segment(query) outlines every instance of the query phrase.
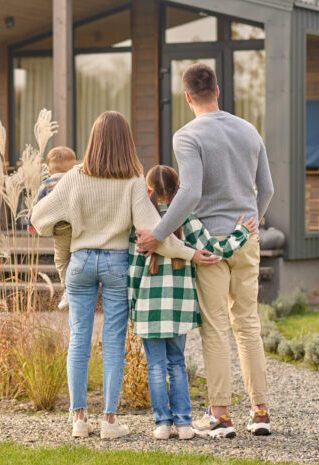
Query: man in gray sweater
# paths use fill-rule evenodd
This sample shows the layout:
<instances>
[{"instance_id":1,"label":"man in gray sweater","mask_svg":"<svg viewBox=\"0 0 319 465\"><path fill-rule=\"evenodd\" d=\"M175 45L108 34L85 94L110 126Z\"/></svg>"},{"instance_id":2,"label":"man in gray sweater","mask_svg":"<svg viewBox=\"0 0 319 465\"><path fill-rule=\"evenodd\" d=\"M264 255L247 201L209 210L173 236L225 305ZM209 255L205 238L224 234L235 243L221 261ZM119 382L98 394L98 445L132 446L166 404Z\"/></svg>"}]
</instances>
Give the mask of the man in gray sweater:
<instances>
[{"instance_id":1,"label":"man in gray sweater","mask_svg":"<svg viewBox=\"0 0 319 465\"><path fill-rule=\"evenodd\" d=\"M204 64L196 64L189 67L184 74L183 81L186 99L196 118L179 130L174 136L173 144L180 175L180 187L167 212L153 232L139 231L139 246L145 251L154 252L160 242L177 229L193 211L213 236L223 237L231 233L240 215L246 218L255 217L258 224L266 212L274 191L264 144L256 129L249 123L242 119L220 110L218 106L219 89L214 71ZM236 435L228 410L232 395L229 337L230 324L234 334L238 348L244 382L252 404L251 416L247 427L254 435L270 435L270 421L266 403L266 376L265 359L257 310L259 264L260 258L258 235L253 235L243 248L230 259L207 267L198 267L197 284L203 322L201 331L210 405L202 418L193 424L194 428L201 431L207 430L212 437L232 437Z\"/></svg>"}]
</instances>

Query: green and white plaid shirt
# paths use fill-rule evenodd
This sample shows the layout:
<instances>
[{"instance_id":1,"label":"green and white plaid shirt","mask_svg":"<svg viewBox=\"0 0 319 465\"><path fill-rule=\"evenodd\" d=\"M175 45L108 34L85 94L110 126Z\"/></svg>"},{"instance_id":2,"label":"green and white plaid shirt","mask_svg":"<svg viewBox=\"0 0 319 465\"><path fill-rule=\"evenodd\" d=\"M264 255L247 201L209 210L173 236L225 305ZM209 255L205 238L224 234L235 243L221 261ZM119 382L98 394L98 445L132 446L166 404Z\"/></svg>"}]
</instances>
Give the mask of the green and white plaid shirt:
<instances>
[{"instance_id":1,"label":"green and white plaid shirt","mask_svg":"<svg viewBox=\"0 0 319 465\"><path fill-rule=\"evenodd\" d=\"M170 338L184 334L196 327L200 326L201 322L196 285L196 267L190 262L186 262L185 267L177 270L173 270L171 259L163 257L158 255L158 264L159 272L155 275L149 272L150 257L146 257L136 251L136 239L135 230L133 229L130 236L129 251L129 298L131 313L131 317L134 321L134 330L135 334L144 338ZM183 239L186 245L199 249L206 249L224 259L228 259L245 244L249 236L248 230L243 225L237 225L234 231L227 238L219 241L210 235L196 216L191 215L182 226ZM162 215L167 211L168 205L160 205L160 211Z\"/></svg>"}]
</instances>

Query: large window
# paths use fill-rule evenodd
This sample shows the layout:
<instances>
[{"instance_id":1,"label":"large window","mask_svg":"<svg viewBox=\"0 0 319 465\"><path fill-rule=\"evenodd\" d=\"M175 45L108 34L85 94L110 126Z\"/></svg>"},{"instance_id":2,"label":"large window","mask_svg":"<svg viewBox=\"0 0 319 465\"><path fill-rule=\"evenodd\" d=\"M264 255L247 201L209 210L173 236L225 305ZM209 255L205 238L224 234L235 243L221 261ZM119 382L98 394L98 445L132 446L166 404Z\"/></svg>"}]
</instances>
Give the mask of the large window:
<instances>
[{"instance_id":1,"label":"large window","mask_svg":"<svg viewBox=\"0 0 319 465\"><path fill-rule=\"evenodd\" d=\"M76 56L76 98L77 112L76 136L78 157L82 158L85 150L92 125L97 116L101 113L107 110L112 110L121 111L130 122L131 110L131 53L127 52L125 53L114 53L82 54Z\"/></svg>"},{"instance_id":2,"label":"large window","mask_svg":"<svg viewBox=\"0 0 319 465\"><path fill-rule=\"evenodd\" d=\"M75 60L76 84L76 145L78 157L82 158L85 150L92 125L99 114L108 110L120 111L130 122L131 116L131 45L130 10L126 9L113 15L104 17L82 25L75 30L75 49L76 53Z\"/></svg>"},{"instance_id":3,"label":"large window","mask_svg":"<svg viewBox=\"0 0 319 465\"><path fill-rule=\"evenodd\" d=\"M15 117L14 121L15 137L15 160L18 160L27 143L35 143L33 128L39 113L42 108L52 109L53 105L53 82L52 61L52 57L22 57L14 60L14 79Z\"/></svg>"},{"instance_id":4,"label":"large window","mask_svg":"<svg viewBox=\"0 0 319 465\"><path fill-rule=\"evenodd\" d=\"M305 195L306 203L305 207L306 217L306 230L308 233L319 232L319 36L307 35L307 42L306 82L306 102L305 106L306 110L306 154L305 158L306 176L306 190Z\"/></svg>"},{"instance_id":5,"label":"large window","mask_svg":"<svg viewBox=\"0 0 319 465\"><path fill-rule=\"evenodd\" d=\"M75 146L78 157L82 158L86 147L92 124L98 115L107 110L121 111L130 122L131 116L131 29L130 8L122 6L114 13L110 10L75 23L74 36L74 84L75 110L74 114L75 130ZM13 164L17 162L26 143L33 142L33 126L39 112L43 107L53 110L53 77L52 36L48 34L40 40L28 40L13 52L14 125L14 135L11 155Z\"/></svg>"},{"instance_id":6,"label":"large window","mask_svg":"<svg viewBox=\"0 0 319 465\"><path fill-rule=\"evenodd\" d=\"M254 23L246 24L199 9L168 4L163 9L163 35L161 69L162 73L161 86L161 154L163 163L173 163L171 142L173 133L194 117L185 100L182 84L182 74L191 63L198 62L204 62L210 65L216 72L221 92L219 103L221 109L235 114L247 120L256 126L261 135L265 136L265 53L264 48L265 30L258 24Z\"/></svg>"},{"instance_id":7,"label":"large window","mask_svg":"<svg viewBox=\"0 0 319 465\"><path fill-rule=\"evenodd\" d=\"M248 51L234 51L234 113L252 123L264 138L265 134L265 52L262 50L252 50Z\"/></svg>"}]
</instances>

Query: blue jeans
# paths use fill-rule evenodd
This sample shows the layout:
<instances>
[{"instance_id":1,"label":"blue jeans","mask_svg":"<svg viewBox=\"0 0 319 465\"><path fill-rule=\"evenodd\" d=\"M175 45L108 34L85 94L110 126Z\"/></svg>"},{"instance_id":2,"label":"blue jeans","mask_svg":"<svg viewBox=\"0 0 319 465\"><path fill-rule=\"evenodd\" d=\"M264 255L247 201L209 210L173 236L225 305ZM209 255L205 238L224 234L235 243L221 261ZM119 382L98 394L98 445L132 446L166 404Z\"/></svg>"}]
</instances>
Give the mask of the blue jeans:
<instances>
[{"instance_id":1,"label":"blue jeans","mask_svg":"<svg viewBox=\"0 0 319 465\"><path fill-rule=\"evenodd\" d=\"M188 378L186 370L184 354L186 335L173 338L161 339L149 339L143 338L143 342L147 360L148 370L148 378L149 388L153 412L156 425L164 424L180 426L190 425L192 421L191 414L191 405L188 387ZM167 372L169 376L169 389L166 380Z\"/></svg>"},{"instance_id":2,"label":"blue jeans","mask_svg":"<svg viewBox=\"0 0 319 465\"><path fill-rule=\"evenodd\" d=\"M128 266L128 254L127 250L114 251L110 250L103 250L83 249L72 253L66 276L66 286L69 303L70 340L67 361L68 382L70 395L70 409L75 410L87 407L87 397L88 365L90 356L95 307L100 283L102 288L102 298L104 315L102 343L103 351L103 387L105 408L104 413L115 413L118 404L122 383L125 355L125 339L127 330L128 314L128 286L127 282Z\"/></svg>"}]
</instances>

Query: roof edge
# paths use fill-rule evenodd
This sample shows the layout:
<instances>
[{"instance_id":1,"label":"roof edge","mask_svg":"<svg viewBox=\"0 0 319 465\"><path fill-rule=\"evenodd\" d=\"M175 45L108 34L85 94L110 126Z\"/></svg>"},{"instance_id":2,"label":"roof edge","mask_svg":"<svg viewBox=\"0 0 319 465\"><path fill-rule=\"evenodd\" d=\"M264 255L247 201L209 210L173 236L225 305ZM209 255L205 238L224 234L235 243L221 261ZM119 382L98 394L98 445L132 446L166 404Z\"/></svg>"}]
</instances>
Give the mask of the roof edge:
<instances>
[{"instance_id":1,"label":"roof edge","mask_svg":"<svg viewBox=\"0 0 319 465\"><path fill-rule=\"evenodd\" d=\"M286 11L292 11L293 9L294 4L294 0L246 0L244 1L248 2L261 5L267 7L274 8Z\"/></svg>"}]
</instances>

